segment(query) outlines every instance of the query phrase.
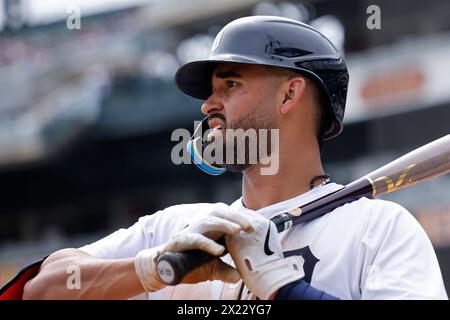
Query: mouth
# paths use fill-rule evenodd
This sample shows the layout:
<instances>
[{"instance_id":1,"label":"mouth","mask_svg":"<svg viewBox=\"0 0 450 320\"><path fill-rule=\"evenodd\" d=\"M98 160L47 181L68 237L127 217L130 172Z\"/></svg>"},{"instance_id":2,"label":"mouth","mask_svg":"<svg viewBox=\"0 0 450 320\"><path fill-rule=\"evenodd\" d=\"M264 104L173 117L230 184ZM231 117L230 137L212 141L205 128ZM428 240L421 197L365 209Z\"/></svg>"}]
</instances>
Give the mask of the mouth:
<instances>
[{"instance_id":1,"label":"mouth","mask_svg":"<svg viewBox=\"0 0 450 320\"><path fill-rule=\"evenodd\" d=\"M214 118L209 120L208 123L209 126L211 131L209 133L207 137L207 141L211 142L217 138L218 138L218 135L224 136L225 132L225 125L222 120L216 117Z\"/></svg>"},{"instance_id":2,"label":"mouth","mask_svg":"<svg viewBox=\"0 0 450 320\"><path fill-rule=\"evenodd\" d=\"M219 119L218 118L214 118L209 121L208 120L208 124L210 128L212 131L213 132L220 130L225 130L225 126L223 122Z\"/></svg>"}]
</instances>

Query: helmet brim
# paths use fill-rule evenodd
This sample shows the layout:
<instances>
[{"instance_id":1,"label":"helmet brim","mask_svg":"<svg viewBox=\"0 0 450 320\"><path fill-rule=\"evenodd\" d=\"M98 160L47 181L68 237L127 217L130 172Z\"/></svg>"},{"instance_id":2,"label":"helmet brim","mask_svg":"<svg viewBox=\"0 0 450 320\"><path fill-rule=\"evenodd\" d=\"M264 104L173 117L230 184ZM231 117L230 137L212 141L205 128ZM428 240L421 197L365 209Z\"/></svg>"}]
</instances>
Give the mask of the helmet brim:
<instances>
[{"instance_id":1,"label":"helmet brim","mask_svg":"<svg viewBox=\"0 0 450 320\"><path fill-rule=\"evenodd\" d=\"M257 58L226 54L227 55L218 55L213 58L215 59L201 60L193 61L185 64L178 69L175 75L175 81L178 88L183 92L192 97L204 100L208 99L212 92L212 76L215 69L220 63L232 63L247 64L266 65L270 65L270 63L266 63Z\"/></svg>"},{"instance_id":2,"label":"helmet brim","mask_svg":"<svg viewBox=\"0 0 450 320\"><path fill-rule=\"evenodd\" d=\"M199 99L206 100L210 96L212 92L212 88L211 81L213 73L218 63L217 61L205 60L201 60L199 61L194 61L186 64L179 68L175 75L175 81L178 88L183 92L188 95Z\"/></svg>"}]
</instances>

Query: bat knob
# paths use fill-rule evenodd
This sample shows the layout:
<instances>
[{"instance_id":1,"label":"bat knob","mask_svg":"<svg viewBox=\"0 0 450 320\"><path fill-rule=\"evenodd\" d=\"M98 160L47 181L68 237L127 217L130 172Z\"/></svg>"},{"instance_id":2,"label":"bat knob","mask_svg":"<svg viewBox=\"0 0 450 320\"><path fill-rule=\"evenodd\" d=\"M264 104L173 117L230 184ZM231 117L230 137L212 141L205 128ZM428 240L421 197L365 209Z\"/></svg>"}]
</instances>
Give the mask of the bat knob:
<instances>
[{"instance_id":1,"label":"bat knob","mask_svg":"<svg viewBox=\"0 0 450 320\"><path fill-rule=\"evenodd\" d=\"M191 251L173 253L169 252L164 253L159 256L156 263L157 272L161 280L168 285L178 285L188 273L200 266L214 259L215 257L202 250L189 250Z\"/></svg>"},{"instance_id":2,"label":"bat knob","mask_svg":"<svg viewBox=\"0 0 450 320\"><path fill-rule=\"evenodd\" d=\"M161 280L168 285L175 285L181 282L181 281L184 276L185 270L184 265L181 261L183 260L178 253L164 253L159 256L156 264L157 268L157 272Z\"/></svg>"}]
</instances>

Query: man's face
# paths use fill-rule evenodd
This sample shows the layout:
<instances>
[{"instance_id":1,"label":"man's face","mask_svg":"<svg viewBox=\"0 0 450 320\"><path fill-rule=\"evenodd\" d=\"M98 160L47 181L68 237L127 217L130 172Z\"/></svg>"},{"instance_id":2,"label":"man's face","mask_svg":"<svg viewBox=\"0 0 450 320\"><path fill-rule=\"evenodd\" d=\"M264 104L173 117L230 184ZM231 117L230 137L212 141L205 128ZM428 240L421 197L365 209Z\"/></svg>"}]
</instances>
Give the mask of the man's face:
<instances>
[{"instance_id":1,"label":"man's face","mask_svg":"<svg viewBox=\"0 0 450 320\"><path fill-rule=\"evenodd\" d=\"M224 152L230 141L230 136L225 133L225 129L242 129L245 131L249 129L254 129L258 134L261 129L266 129L268 134L266 145L268 150L270 150L270 129L274 129L278 128L277 122L276 99L279 80L269 74L268 69L260 66L240 64L226 63L218 66L215 70L212 77L212 87L213 91L210 97L206 100L202 106L202 112L206 115L210 116L209 125L213 130L208 137L209 142L214 140L217 135L225 136L225 141ZM249 162L249 153L254 152L258 155L258 149L254 150L249 150L249 146L246 142L245 151L245 162L242 164L237 163L237 152L236 148L237 144L235 137L231 137L234 141L234 160L232 165L226 166L233 171L243 171L251 165ZM259 136L257 146L260 146Z\"/></svg>"}]
</instances>

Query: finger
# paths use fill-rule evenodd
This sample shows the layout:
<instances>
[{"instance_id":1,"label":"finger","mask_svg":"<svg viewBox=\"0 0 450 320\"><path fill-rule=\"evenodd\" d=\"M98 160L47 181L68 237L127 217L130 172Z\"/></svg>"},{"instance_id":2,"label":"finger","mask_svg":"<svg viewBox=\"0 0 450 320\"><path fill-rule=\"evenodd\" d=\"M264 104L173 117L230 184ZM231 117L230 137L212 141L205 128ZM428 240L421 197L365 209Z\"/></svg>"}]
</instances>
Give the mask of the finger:
<instances>
[{"instance_id":1,"label":"finger","mask_svg":"<svg viewBox=\"0 0 450 320\"><path fill-rule=\"evenodd\" d=\"M187 233L182 236L176 238L169 242L167 246L164 249L164 251L169 252L180 252L197 249L205 251L215 256L221 256L225 250L225 247L221 245L209 238L201 234L197 233Z\"/></svg>"},{"instance_id":2,"label":"finger","mask_svg":"<svg viewBox=\"0 0 450 320\"><path fill-rule=\"evenodd\" d=\"M243 229L240 225L234 222L228 220L224 218L214 217L216 216L211 216L207 220L203 222L198 226L192 229L192 232L196 232L198 233L205 234L213 232L218 232L222 234L234 234L238 232Z\"/></svg>"},{"instance_id":3,"label":"finger","mask_svg":"<svg viewBox=\"0 0 450 320\"><path fill-rule=\"evenodd\" d=\"M219 209L213 212L212 214L217 217L231 221L241 226L242 229L245 230L251 227L251 222L248 216L245 215L241 213L236 212L227 207L227 209Z\"/></svg>"}]
</instances>

